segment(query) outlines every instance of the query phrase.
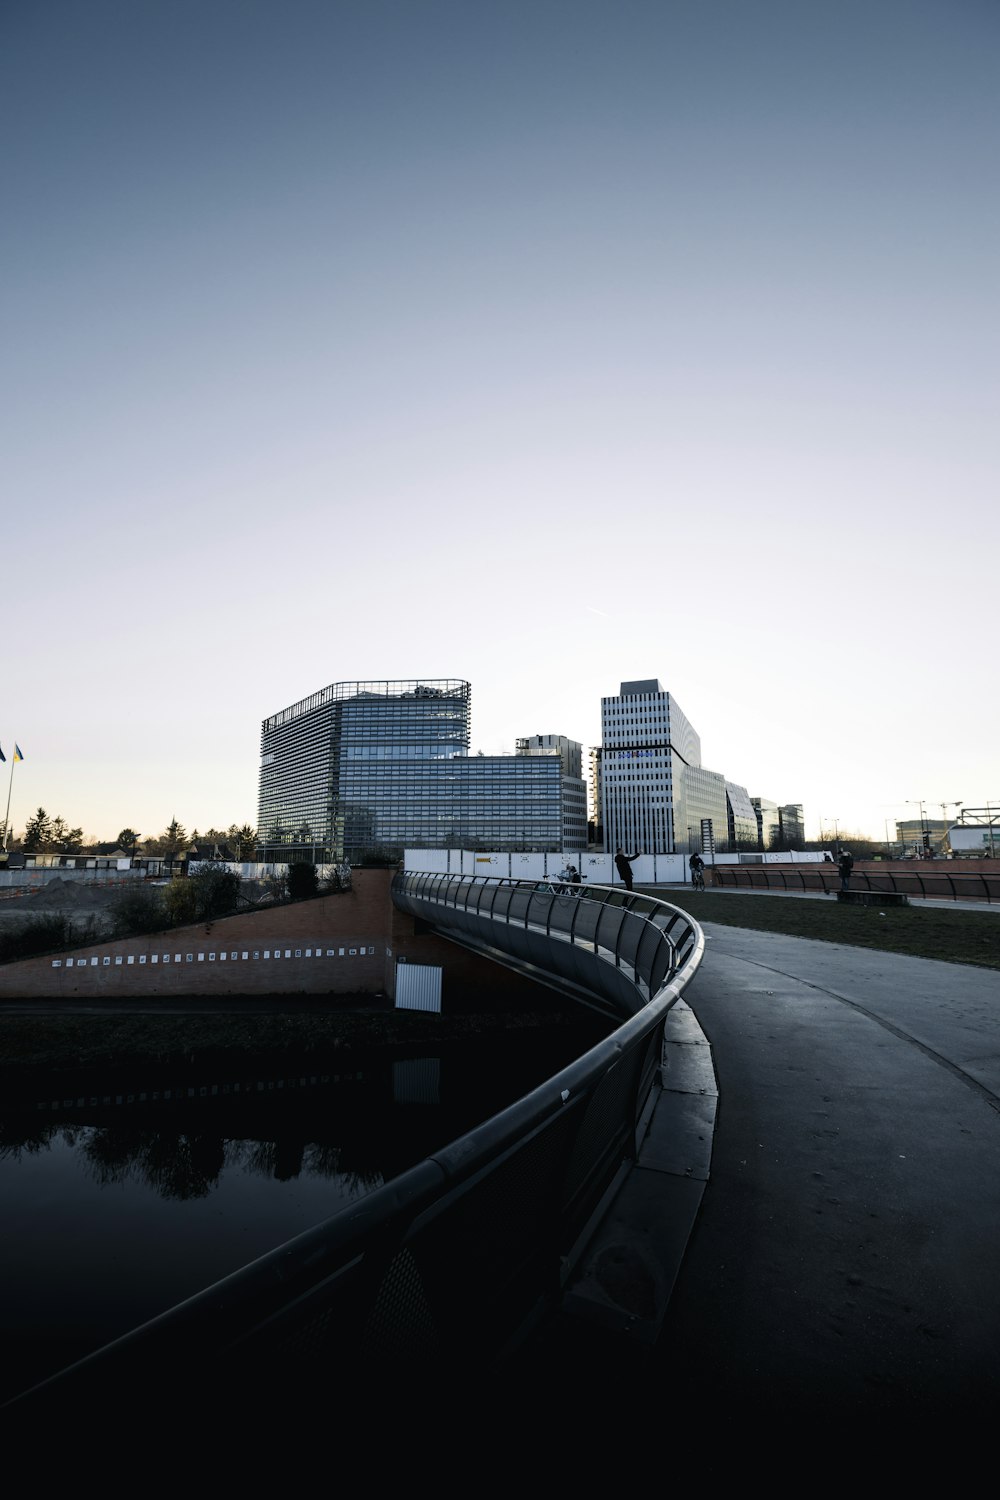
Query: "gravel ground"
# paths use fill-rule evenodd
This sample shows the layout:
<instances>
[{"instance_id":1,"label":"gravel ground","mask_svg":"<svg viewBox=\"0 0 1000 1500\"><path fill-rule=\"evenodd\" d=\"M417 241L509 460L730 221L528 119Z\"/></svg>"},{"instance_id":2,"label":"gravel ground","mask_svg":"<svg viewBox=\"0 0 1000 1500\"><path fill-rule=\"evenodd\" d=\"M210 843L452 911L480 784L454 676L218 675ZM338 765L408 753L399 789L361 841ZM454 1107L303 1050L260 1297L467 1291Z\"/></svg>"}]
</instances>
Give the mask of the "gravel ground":
<instances>
[{"instance_id":1,"label":"gravel ground","mask_svg":"<svg viewBox=\"0 0 1000 1500\"><path fill-rule=\"evenodd\" d=\"M60 915L72 920L78 930L85 928L88 921L99 924L102 931L110 933L111 923L110 908L123 892L124 886L67 880L57 877L52 880L23 894L9 896L4 893L0 903L0 925L5 929L20 926L33 917Z\"/></svg>"}]
</instances>

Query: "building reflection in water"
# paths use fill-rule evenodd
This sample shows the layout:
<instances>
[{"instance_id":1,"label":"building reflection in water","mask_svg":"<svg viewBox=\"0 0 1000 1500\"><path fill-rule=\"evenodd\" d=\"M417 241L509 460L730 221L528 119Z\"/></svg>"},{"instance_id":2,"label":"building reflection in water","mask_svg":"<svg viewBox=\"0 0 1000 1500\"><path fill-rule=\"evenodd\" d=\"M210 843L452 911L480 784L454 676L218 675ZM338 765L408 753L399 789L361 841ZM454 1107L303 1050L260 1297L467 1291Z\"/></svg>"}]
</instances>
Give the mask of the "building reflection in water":
<instances>
[{"instance_id":1,"label":"building reflection in water","mask_svg":"<svg viewBox=\"0 0 1000 1500\"><path fill-rule=\"evenodd\" d=\"M584 1051L580 1035L512 1035L509 1042L457 1049L440 1057L399 1058L351 1072L241 1079L135 1078L125 1087L91 1078L70 1095L64 1085L44 1098L23 1099L0 1116L0 1199L4 1204L5 1233L0 1239L0 1339L8 1356L0 1372L0 1401L328 1218L508 1105Z\"/></svg>"}]
</instances>

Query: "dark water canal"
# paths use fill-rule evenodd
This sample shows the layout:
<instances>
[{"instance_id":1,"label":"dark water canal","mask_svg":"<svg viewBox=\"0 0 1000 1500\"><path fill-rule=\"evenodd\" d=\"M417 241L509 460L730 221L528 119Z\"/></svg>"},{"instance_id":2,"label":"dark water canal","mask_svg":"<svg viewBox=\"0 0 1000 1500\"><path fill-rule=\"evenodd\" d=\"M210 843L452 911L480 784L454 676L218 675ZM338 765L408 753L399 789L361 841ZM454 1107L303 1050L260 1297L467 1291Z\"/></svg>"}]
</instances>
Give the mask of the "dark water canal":
<instances>
[{"instance_id":1,"label":"dark water canal","mask_svg":"<svg viewBox=\"0 0 1000 1500\"><path fill-rule=\"evenodd\" d=\"M442 1056L405 1057L347 1071L318 1068L314 1073L286 1077L259 1067L251 1076L187 1077L102 1081L96 1077L71 1098L37 1097L0 1117L0 1400L5 1399L322 1221L522 1096L594 1043L567 1030L450 1046Z\"/></svg>"}]
</instances>

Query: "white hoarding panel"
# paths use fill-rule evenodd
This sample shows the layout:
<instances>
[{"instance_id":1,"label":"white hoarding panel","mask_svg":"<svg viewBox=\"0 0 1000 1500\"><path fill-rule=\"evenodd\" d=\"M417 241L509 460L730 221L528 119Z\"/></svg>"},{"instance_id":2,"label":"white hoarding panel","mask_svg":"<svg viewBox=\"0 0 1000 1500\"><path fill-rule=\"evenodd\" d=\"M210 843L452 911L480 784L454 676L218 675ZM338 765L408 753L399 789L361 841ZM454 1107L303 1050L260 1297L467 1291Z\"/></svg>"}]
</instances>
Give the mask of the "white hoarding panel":
<instances>
[{"instance_id":1,"label":"white hoarding panel","mask_svg":"<svg viewBox=\"0 0 1000 1500\"><path fill-rule=\"evenodd\" d=\"M655 864L655 884L674 884L686 882L687 877L686 857L684 855L659 853L654 856Z\"/></svg>"},{"instance_id":2,"label":"white hoarding panel","mask_svg":"<svg viewBox=\"0 0 1000 1500\"><path fill-rule=\"evenodd\" d=\"M506 853L482 853L478 852L473 855L474 863L472 873L483 876L508 878L510 873L510 855Z\"/></svg>"},{"instance_id":3,"label":"white hoarding panel","mask_svg":"<svg viewBox=\"0 0 1000 1500\"><path fill-rule=\"evenodd\" d=\"M447 873L449 868L449 851L440 849L426 850L404 849L404 871Z\"/></svg>"},{"instance_id":4,"label":"white hoarding panel","mask_svg":"<svg viewBox=\"0 0 1000 1500\"><path fill-rule=\"evenodd\" d=\"M440 966L419 965L399 962L396 966L395 977L395 1008L410 1009L439 1013L441 1009L441 992L442 970Z\"/></svg>"},{"instance_id":5,"label":"white hoarding panel","mask_svg":"<svg viewBox=\"0 0 1000 1500\"><path fill-rule=\"evenodd\" d=\"M603 853L583 853L578 856L578 864L583 881L601 885L612 885L616 874L612 855Z\"/></svg>"},{"instance_id":6,"label":"white hoarding panel","mask_svg":"<svg viewBox=\"0 0 1000 1500\"><path fill-rule=\"evenodd\" d=\"M510 872L511 878L521 880L539 880L545 877L546 854L542 853L515 852L510 855Z\"/></svg>"}]
</instances>

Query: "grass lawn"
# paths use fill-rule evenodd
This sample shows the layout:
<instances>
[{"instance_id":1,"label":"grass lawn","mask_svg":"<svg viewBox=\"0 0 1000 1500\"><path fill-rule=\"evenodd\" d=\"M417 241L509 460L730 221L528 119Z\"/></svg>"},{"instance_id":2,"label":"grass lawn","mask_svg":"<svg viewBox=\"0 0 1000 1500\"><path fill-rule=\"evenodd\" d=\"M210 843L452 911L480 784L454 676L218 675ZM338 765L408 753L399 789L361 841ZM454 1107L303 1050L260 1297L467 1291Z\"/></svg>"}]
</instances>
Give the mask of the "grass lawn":
<instances>
[{"instance_id":1,"label":"grass lawn","mask_svg":"<svg viewBox=\"0 0 1000 1500\"><path fill-rule=\"evenodd\" d=\"M693 915L696 920L922 957L1000 969L1000 913L915 906L878 908L841 904L834 896L818 899L707 891L698 893L662 888L646 890Z\"/></svg>"}]
</instances>

